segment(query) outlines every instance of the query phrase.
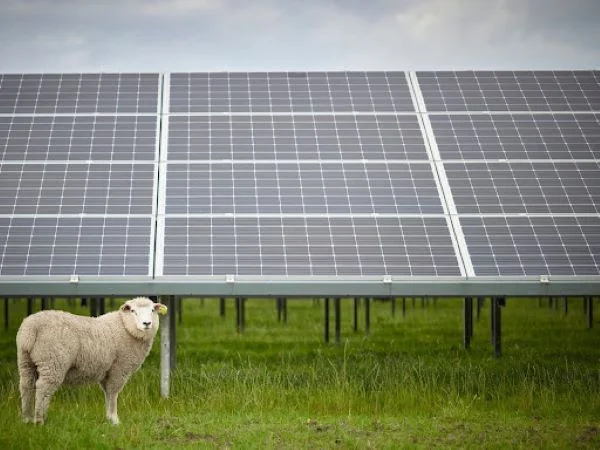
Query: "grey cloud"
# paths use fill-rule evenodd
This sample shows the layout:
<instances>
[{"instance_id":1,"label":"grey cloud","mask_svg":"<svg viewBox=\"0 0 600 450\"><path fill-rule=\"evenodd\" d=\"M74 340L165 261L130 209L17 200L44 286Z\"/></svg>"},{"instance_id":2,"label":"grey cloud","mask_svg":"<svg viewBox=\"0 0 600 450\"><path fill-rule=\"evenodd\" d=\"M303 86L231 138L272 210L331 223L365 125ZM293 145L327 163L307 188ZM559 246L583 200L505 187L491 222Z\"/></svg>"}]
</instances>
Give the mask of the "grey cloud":
<instances>
[{"instance_id":1,"label":"grey cloud","mask_svg":"<svg viewBox=\"0 0 600 450\"><path fill-rule=\"evenodd\" d=\"M591 0L562 1L558 0L370 0L316 0L294 1L259 0L128 0L101 2L54 0L5 0L0 18L0 39L7 44L0 48L0 72L80 71L277 70L503 68L589 68L598 67L600 34L600 2Z\"/></svg>"}]
</instances>

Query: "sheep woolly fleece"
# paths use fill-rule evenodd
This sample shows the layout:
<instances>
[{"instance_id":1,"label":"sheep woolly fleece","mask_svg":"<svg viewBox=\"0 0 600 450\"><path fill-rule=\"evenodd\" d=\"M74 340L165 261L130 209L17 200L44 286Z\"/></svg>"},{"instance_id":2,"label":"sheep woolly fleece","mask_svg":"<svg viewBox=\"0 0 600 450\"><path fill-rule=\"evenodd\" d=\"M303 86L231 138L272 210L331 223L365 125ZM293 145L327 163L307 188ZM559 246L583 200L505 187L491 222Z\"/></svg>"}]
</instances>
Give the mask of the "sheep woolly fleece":
<instances>
[{"instance_id":1,"label":"sheep woolly fleece","mask_svg":"<svg viewBox=\"0 0 600 450\"><path fill-rule=\"evenodd\" d=\"M98 382L105 394L107 419L115 424L119 423L117 412L117 397L129 378L141 365L150 351L159 323L157 315L166 313L166 306L156 303L145 297L138 297L126 302L120 309L95 318L75 315L62 311L42 311L25 318L18 331L16 341L23 418L25 422L44 423L50 400L55 391L63 384L78 384Z\"/></svg>"}]
</instances>

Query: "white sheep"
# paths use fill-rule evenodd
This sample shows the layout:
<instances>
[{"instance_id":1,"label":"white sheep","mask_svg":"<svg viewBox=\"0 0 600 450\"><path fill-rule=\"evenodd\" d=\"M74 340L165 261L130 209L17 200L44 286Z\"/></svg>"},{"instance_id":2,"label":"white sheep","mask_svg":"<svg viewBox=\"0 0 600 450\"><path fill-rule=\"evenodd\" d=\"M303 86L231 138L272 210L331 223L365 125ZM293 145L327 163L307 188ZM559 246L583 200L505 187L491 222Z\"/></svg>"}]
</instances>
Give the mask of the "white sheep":
<instances>
[{"instance_id":1,"label":"white sheep","mask_svg":"<svg viewBox=\"0 0 600 450\"><path fill-rule=\"evenodd\" d=\"M42 311L24 318L16 337L23 421L43 424L52 395L63 384L77 384L98 382L105 394L107 419L114 424L120 423L117 413L117 397L132 373L140 367L149 352L158 329L158 313L166 314L166 306L144 297L138 297L124 303L120 309L95 318L75 315L62 311Z\"/></svg>"}]
</instances>

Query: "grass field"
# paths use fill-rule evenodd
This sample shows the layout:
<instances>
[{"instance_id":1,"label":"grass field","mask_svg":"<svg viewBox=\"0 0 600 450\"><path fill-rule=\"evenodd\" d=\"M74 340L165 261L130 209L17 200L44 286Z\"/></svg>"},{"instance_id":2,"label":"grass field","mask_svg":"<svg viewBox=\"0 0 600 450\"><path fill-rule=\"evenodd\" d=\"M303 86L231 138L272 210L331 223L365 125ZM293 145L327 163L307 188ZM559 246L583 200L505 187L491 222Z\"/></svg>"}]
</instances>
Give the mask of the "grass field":
<instances>
[{"instance_id":1,"label":"grass field","mask_svg":"<svg viewBox=\"0 0 600 450\"><path fill-rule=\"evenodd\" d=\"M365 337L361 309L361 332L352 332L352 301L342 301L342 341L340 345L323 343L323 307L308 300L288 300L288 324L277 323L274 300L250 300L247 304L247 328L242 336L235 332L233 302L228 302L226 319L219 318L218 301L209 299L184 301L183 325L178 327L178 363L172 379L171 398L162 400L159 395L159 352L157 338L152 353L121 394L118 407L122 424L115 428L104 420L103 397L98 386L61 388L52 401L46 426L21 424L14 338L18 324L24 315L24 304L11 302L11 327L0 335L0 448L100 448L104 449L155 448L359 448L600 448L600 327L587 331L581 300L571 300L568 316L528 299L509 299L503 311L503 357L494 359L489 340L489 303L476 323L471 350L462 348L462 300L440 300L423 308L418 301L414 310L410 301L405 319L398 308L396 317L391 316L389 303L373 303L371 334ZM67 304L57 300L57 307L68 309Z\"/></svg>"}]
</instances>

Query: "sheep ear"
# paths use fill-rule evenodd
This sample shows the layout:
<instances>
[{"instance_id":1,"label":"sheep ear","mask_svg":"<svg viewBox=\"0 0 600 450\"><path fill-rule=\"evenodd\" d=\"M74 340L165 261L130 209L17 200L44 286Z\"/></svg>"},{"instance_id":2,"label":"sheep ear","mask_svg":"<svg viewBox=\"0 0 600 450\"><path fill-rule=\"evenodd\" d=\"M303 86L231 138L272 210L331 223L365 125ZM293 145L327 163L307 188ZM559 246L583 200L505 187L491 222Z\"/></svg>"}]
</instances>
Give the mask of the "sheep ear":
<instances>
[{"instance_id":1,"label":"sheep ear","mask_svg":"<svg viewBox=\"0 0 600 450\"><path fill-rule=\"evenodd\" d=\"M127 311L131 310L131 306L127 303L126 303L122 305L120 309L123 311Z\"/></svg>"},{"instance_id":2,"label":"sheep ear","mask_svg":"<svg viewBox=\"0 0 600 450\"><path fill-rule=\"evenodd\" d=\"M164 315L167 313L167 309L166 305L159 303L154 303L153 307L154 311L158 312L158 314L163 315Z\"/></svg>"}]
</instances>

